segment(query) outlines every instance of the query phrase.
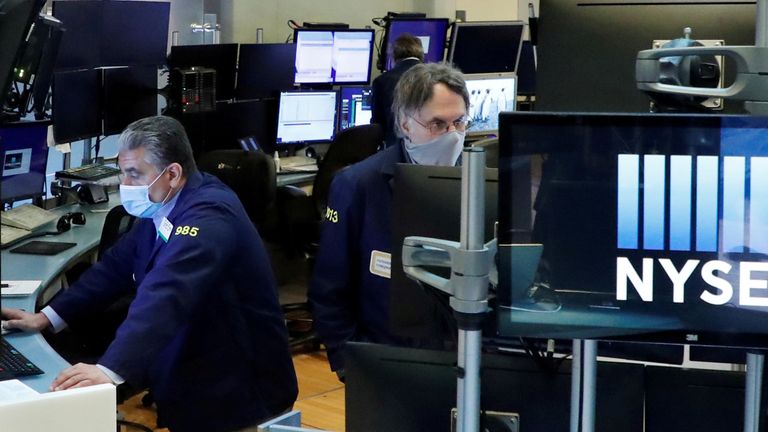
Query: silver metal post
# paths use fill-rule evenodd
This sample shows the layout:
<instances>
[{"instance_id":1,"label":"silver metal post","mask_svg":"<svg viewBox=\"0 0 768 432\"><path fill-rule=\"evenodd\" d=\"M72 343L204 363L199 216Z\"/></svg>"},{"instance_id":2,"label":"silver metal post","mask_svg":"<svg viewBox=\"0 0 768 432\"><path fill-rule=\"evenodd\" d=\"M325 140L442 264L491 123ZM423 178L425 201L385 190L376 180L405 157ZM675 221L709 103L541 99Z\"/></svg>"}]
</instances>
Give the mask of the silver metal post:
<instances>
[{"instance_id":1,"label":"silver metal post","mask_svg":"<svg viewBox=\"0 0 768 432\"><path fill-rule=\"evenodd\" d=\"M457 381L457 431L462 432L474 432L479 430L480 398L480 376L482 331L478 328L459 325L458 337L459 341L457 363L460 371ZM484 249L485 169L485 154L483 149L465 148L462 154L462 183L460 248L468 250L480 250ZM485 289L477 292L468 292L464 290L454 293L458 300L481 301L487 299L487 286Z\"/></svg>"},{"instance_id":2,"label":"silver metal post","mask_svg":"<svg viewBox=\"0 0 768 432\"><path fill-rule=\"evenodd\" d=\"M765 356L763 354L747 353L747 368L745 388L744 432L758 432L760 428L761 387L762 385Z\"/></svg>"},{"instance_id":3,"label":"silver metal post","mask_svg":"<svg viewBox=\"0 0 768 432\"><path fill-rule=\"evenodd\" d=\"M581 397L582 393L581 389L582 367L582 340L574 339L572 346L572 367L571 371L572 375L571 389L570 420L570 432L579 432L581 404Z\"/></svg>"},{"instance_id":4,"label":"silver metal post","mask_svg":"<svg viewBox=\"0 0 768 432\"><path fill-rule=\"evenodd\" d=\"M581 432L594 432L595 428L596 396L597 358L597 341L591 340L584 340L583 361L583 380L582 384L583 388L582 403L582 427Z\"/></svg>"},{"instance_id":5,"label":"silver metal post","mask_svg":"<svg viewBox=\"0 0 768 432\"><path fill-rule=\"evenodd\" d=\"M91 163L92 155L92 138L87 138L83 140L83 155L81 164L86 165Z\"/></svg>"},{"instance_id":6,"label":"silver metal post","mask_svg":"<svg viewBox=\"0 0 768 432\"><path fill-rule=\"evenodd\" d=\"M768 47L768 0L757 0L756 27L756 31L755 46L760 47Z\"/></svg>"}]
</instances>

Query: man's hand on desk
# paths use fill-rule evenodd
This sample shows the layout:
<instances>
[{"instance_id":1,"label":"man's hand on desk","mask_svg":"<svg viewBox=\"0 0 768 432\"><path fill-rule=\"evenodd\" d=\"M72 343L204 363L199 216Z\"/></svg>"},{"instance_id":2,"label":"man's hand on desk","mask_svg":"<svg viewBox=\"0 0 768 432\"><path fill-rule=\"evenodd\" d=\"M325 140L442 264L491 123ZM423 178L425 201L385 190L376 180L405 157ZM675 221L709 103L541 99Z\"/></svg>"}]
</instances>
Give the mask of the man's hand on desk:
<instances>
[{"instance_id":1,"label":"man's hand on desk","mask_svg":"<svg viewBox=\"0 0 768 432\"><path fill-rule=\"evenodd\" d=\"M15 329L32 332L37 331L41 331L49 326L50 322L44 314L40 313L29 313L20 309L2 308L0 314L5 321L3 326L8 329Z\"/></svg>"},{"instance_id":2,"label":"man's hand on desk","mask_svg":"<svg viewBox=\"0 0 768 432\"><path fill-rule=\"evenodd\" d=\"M99 384L112 384L113 382L98 366L90 364L79 363L62 371L51 384L51 391L65 390L71 388L84 387Z\"/></svg>"}]
</instances>

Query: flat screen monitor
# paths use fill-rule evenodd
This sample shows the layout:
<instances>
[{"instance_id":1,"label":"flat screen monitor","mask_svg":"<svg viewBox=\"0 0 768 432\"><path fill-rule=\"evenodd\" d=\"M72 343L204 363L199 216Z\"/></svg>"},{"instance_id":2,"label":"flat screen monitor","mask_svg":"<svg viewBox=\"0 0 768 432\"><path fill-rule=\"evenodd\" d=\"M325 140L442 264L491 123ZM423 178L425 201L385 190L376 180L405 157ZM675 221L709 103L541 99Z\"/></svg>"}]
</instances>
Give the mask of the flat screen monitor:
<instances>
[{"instance_id":1,"label":"flat screen monitor","mask_svg":"<svg viewBox=\"0 0 768 432\"><path fill-rule=\"evenodd\" d=\"M408 33L420 39L423 47L425 62L439 62L443 61L446 41L446 36L449 24L447 18L424 18L420 19L393 19L389 21L386 27L381 55L384 57L382 62L383 70L389 70L393 68L395 63L393 55L394 42L401 34Z\"/></svg>"},{"instance_id":2,"label":"flat screen monitor","mask_svg":"<svg viewBox=\"0 0 768 432\"><path fill-rule=\"evenodd\" d=\"M294 44L241 44L239 52L236 97L241 100L269 97L275 97L280 91L291 90L294 85L294 69L296 50Z\"/></svg>"},{"instance_id":3,"label":"flat screen monitor","mask_svg":"<svg viewBox=\"0 0 768 432\"><path fill-rule=\"evenodd\" d=\"M518 83L518 89L517 94L523 96L531 96L536 94L536 54L535 49L530 41L523 41L517 69Z\"/></svg>"},{"instance_id":4,"label":"flat screen monitor","mask_svg":"<svg viewBox=\"0 0 768 432\"><path fill-rule=\"evenodd\" d=\"M345 346L346 431L451 431L451 411L456 405L456 352L437 351L352 342ZM506 431L547 432L568 430L570 416L571 362L566 360L556 370L544 369L528 357L484 353L481 360L480 389L481 400L479 410L519 414L518 430L486 416L481 416L482 431ZM595 431L641 432L643 428L644 371L642 365L637 364L601 362L597 368L596 412L612 414L596 416Z\"/></svg>"},{"instance_id":5,"label":"flat screen monitor","mask_svg":"<svg viewBox=\"0 0 768 432\"><path fill-rule=\"evenodd\" d=\"M509 73L477 74L469 74L465 75L466 86L470 96L469 121L466 132L468 136L476 135L489 135L496 134L498 129L498 113L509 111L515 111L516 101L516 90L517 78L514 72Z\"/></svg>"},{"instance_id":6,"label":"flat screen monitor","mask_svg":"<svg viewBox=\"0 0 768 432\"><path fill-rule=\"evenodd\" d=\"M25 122L7 123L0 126L0 149L2 149L2 164L0 168L2 172L2 182L0 186L1 201L4 203L27 199L40 197L44 194L46 179L46 167L48 155L47 136L49 121L35 121L33 122Z\"/></svg>"},{"instance_id":7,"label":"flat screen monitor","mask_svg":"<svg viewBox=\"0 0 768 432\"><path fill-rule=\"evenodd\" d=\"M168 60L169 69L180 68L189 68L195 66L209 68L216 70L216 100L228 100L234 98L237 68L238 44L219 44L217 45L197 45L175 46L171 47L171 54Z\"/></svg>"},{"instance_id":8,"label":"flat screen monitor","mask_svg":"<svg viewBox=\"0 0 768 432\"><path fill-rule=\"evenodd\" d=\"M336 127L336 112L338 104L338 91L292 91L280 93L277 127L277 145L315 142L327 142L334 139Z\"/></svg>"},{"instance_id":9,"label":"flat screen monitor","mask_svg":"<svg viewBox=\"0 0 768 432\"><path fill-rule=\"evenodd\" d=\"M86 69L77 71L55 72L53 83L53 122L54 138L57 143L66 143L86 138L91 138L100 135L102 131L101 114L101 79L102 71L98 69Z\"/></svg>"},{"instance_id":10,"label":"flat screen monitor","mask_svg":"<svg viewBox=\"0 0 768 432\"><path fill-rule=\"evenodd\" d=\"M697 40L724 40L726 45L755 45L756 6L755 1L728 0L670 1L660 0L652 1L622 0L612 1L540 0L540 10L537 52L538 58L536 110L543 111L583 112L649 112L650 98L635 87L635 61L638 51L652 48L655 40L665 41L683 37L683 28L692 27L691 38ZM730 85L735 79L735 65L726 58L724 67L725 85ZM725 100L724 113L742 113L743 103L739 101Z\"/></svg>"},{"instance_id":11,"label":"flat screen monitor","mask_svg":"<svg viewBox=\"0 0 768 432\"><path fill-rule=\"evenodd\" d=\"M341 88L340 93L339 128L341 130L354 126L370 124L372 115L371 100L371 90L370 86L346 86Z\"/></svg>"},{"instance_id":12,"label":"flat screen monitor","mask_svg":"<svg viewBox=\"0 0 768 432\"><path fill-rule=\"evenodd\" d=\"M108 135L121 133L126 126L134 121L145 117L157 115L158 111L157 88L157 79L158 70L156 66L143 66L134 66L107 68L103 69L103 134Z\"/></svg>"},{"instance_id":13,"label":"flat screen monitor","mask_svg":"<svg viewBox=\"0 0 768 432\"><path fill-rule=\"evenodd\" d=\"M516 72L523 39L524 22L520 21L494 21L490 22L456 22L453 27L447 61L452 63L465 73Z\"/></svg>"},{"instance_id":14,"label":"flat screen monitor","mask_svg":"<svg viewBox=\"0 0 768 432\"><path fill-rule=\"evenodd\" d=\"M366 84L370 83L370 75L374 36L374 31L370 29L351 30L296 29L294 37L296 53L294 82L298 84Z\"/></svg>"},{"instance_id":15,"label":"flat screen monitor","mask_svg":"<svg viewBox=\"0 0 768 432\"><path fill-rule=\"evenodd\" d=\"M147 65L161 65L166 63L170 6L169 2L154 1L90 0L68 1L53 1L53 15L63 23L65 29L55 67L60 70L90 68L105 66Z\"/></svg>"},{"instance_id":16,"label":"flat screen monitor","mask_svg":"<svg viewBox=\"0 0 768 432\"><path fill-rule=\"evenodd\" d=\"M765 348L768 344L768 330L763 324L768 318L768 117L702 115L503 113L500 119L499 271L500 335L541 337L611 339L699 345ZM515 283L509 244L537 243L543 247L532 284Z\"/></svg>"},{"instance_id":17,"label":"flat screen monitor","mask_svg":"<svg viewBox=\"0 0 768 432\"><path fill-rule=\"evenodd\" d=\"M0 107L3 107L10 85L16 59L23 46L32 22L42 6L41 2L37 0L6 0L0 4Z\"/></svg>"}]
</instances>

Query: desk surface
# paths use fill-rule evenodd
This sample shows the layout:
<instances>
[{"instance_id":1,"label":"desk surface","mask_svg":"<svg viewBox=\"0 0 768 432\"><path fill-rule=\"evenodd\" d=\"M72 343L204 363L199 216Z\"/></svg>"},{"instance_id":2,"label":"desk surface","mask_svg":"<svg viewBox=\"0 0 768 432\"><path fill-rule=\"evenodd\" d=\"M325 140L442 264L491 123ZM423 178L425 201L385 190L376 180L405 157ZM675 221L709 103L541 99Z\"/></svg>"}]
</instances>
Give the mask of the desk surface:
<instances>
[{"instance_id":1,"label":"desk surface","mask_svg":"<svg viewBox=\"0 0 768 432\"><path fill-rule=\"evenodd\" d=\"M1 264L0 277L4 280L42 280L41 285L34 294L22 297L2 297L2 306L35 311L37 299L51 283L77 260L94 250L98 245L107 211L120 203L119 196L112 194L109 202L92 206L70 205L51 210L58 215L79 211L86 215L86 225L73 225L72 229L57 236L47 236L36 239L77 243L77 246L51 256L18 254L8 252L14 247L3 249L0 255ZM54 378L69 364L51 348L40 333L12 333L2 336L44 372L46 374L23 378L20 380L39 392L46 392ZM55 220L46 230L55 230Z\"/></svg>"}]
</instances>

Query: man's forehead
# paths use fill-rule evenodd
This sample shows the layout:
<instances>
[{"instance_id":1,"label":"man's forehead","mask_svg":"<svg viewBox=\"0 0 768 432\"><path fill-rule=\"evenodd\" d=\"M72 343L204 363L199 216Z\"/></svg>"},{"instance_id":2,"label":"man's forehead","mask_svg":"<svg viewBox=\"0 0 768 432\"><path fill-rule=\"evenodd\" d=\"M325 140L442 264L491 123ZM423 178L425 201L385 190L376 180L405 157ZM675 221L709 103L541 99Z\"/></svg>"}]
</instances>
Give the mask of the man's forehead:
<instances>
[{"instance_id":1,"label":"man's forehead","mask_svg":"<svg viewBox=\"0 0 768 432\"><path fill-rule=\"evenodd\" d=\"M143 148L138 148L133 150L123 150L118 153L118 165L128 167L128 166L133 167L147 163L143 159Z\"/></svg>"}]
</instances>

